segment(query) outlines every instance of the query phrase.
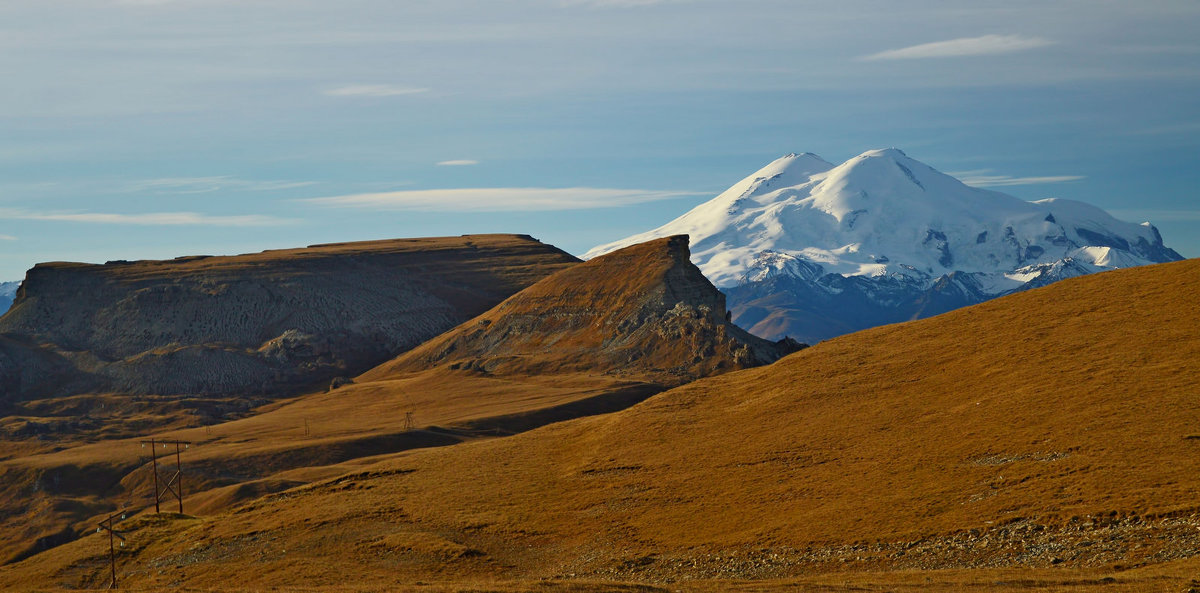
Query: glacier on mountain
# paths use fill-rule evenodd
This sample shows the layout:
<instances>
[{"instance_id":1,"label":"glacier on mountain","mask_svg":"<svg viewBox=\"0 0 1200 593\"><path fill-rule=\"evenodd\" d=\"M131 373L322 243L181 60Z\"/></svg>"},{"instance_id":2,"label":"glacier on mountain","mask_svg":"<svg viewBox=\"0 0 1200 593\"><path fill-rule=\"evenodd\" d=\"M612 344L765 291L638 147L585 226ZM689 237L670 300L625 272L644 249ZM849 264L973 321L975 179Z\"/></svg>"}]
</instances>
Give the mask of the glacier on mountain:
<instances>
[{"instance_id":1,"label":"glacier on mountain","mask_svg":"<svg viewBox=\"0 0 1200 593\"><path fill-rule=\"evenodd\" d=\"M712 282L728 294L736 323L772 340L786 334L810 342L872 326L926 316L1070 277L1106 270L1183 259L1164 245L1158 230L1148 223L1136 224L1117 220L1101 209L1082 202L1058 199L1027 201L1002 193L971 187L892 148L868 151L836 166L811 153L782 156L714 198L657 229L593 248L583 256L589 258L650 239L679 234L691 236L693 260Z\"/></svg>"}]
</instances>

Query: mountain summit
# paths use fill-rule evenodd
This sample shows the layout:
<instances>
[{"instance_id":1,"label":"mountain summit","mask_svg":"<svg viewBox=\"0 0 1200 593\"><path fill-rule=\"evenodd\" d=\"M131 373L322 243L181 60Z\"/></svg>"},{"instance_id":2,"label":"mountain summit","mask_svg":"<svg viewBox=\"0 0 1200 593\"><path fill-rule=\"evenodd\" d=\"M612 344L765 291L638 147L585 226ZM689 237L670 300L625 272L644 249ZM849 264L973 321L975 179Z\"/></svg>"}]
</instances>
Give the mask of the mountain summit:
<instances>
[{"instance_id":1,"label":"mountain summit","mask_svg":"<svg viewBox=\"0 0 1200 593\"><path fill-rule=\"evenodd\" d=\"M691 235L694 261L713 283L727 292L736 323L772 340L786 334L804 341L820 340L867 327L926 316L1070 277L1106 270L1183 259L1165 245L1156 227L1119 221L1097 207L1073 200L1051 199L1029 202L1006 194L975 188L907 156L902 150L893 148L868 151L836 166L812 154L791 154L776 160L714 198L662 227L590 250L586 259L632 244L675 234Z\"/></svg>"}]
</instances>

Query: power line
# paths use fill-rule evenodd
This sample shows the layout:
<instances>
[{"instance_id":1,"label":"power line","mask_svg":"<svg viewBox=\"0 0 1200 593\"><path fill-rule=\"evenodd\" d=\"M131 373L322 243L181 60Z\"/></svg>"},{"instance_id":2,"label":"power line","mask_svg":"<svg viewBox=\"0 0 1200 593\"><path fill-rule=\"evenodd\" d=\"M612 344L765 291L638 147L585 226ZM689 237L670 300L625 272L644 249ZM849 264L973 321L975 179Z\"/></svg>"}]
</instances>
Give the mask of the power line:
<instances>
[{"instance_id":1,"label":"power line","mask_svg":"<svg viewBox=\"0 0 1200 593\"><path fill-rule=\"evenodd\" d=\"M118 518L118 513L113 513L98 524L97 533L104 531L108 531L110 548L109 550L110 568L111 579L109 589L113 589L117 588L117 584L114 540L119 538L121 547L125 546L125 539L121 532L116 531L114 526ZM124 520L127 515L123 512L119 514L119 520Z\"/></svg>"},{"instance_id":2,"label":"power line","mask_svg":"<svg viewBox=\"0 0 1200 593\"><path fill-rule=\"evenodd\" d=\"M181 448L185 449L189 447L191 443L187 441L150 439L140 442L143 448L149 443L152 455L152 469L154 478L155 504L155 512L160 514L160 503L165 493L171 493L178 501L179 514L183 514L183 503L182 476L180 456ZM164 449L171 445L175 445L176 468L175 473L166 480L164 485L160 488L160 478L157 460L157 451L156 444L161 444Z\"/></svg>"}]
</instances>

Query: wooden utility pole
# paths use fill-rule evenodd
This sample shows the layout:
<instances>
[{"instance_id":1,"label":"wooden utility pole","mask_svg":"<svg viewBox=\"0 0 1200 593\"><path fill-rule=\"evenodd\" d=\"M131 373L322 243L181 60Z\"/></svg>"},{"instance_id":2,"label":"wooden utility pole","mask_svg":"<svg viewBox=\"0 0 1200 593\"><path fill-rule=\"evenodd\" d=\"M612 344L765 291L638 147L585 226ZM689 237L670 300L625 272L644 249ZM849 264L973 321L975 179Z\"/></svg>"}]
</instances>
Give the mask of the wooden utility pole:
<instances>
[{"instance_id":1,"label":"wooden utility pole","mask_svg":"<svg viewBox=\"0 0 1200 593\"><path fill-rule=\"evenodd\" d=\"M114 527L118 517L118 513L113 513L98 524L97 532L108 531L110 548L109 552L110 566L110 573L111 579L109 589L113 589L117 588L117 584L114 540L120 538L120 546L124 546L125 539L122 534L116 531ZM126 513L119 513L119 519L122 520L126 518Z\"/></svg>"},{"instance_id":2,"label":"wooden utility pole","mask_svg":"<svg viewBox=\"0 0 1200 593\"><path fill-rule=\"evenodd\" d=\"M186 441L149 439L141 442L143 448L149 443L152 455L152 469L154 477L154 485L155 513L161 512L160 503L165 493L169 492L178 500L179 513L183 514L182 498L183 498L180 451L189 447L191 443ZM175 446L176 466L176 472L160 487L160 479L157 461L157 451L156 444L161 444L164 449L171 445Z\"/></svg>"}]
</instances>

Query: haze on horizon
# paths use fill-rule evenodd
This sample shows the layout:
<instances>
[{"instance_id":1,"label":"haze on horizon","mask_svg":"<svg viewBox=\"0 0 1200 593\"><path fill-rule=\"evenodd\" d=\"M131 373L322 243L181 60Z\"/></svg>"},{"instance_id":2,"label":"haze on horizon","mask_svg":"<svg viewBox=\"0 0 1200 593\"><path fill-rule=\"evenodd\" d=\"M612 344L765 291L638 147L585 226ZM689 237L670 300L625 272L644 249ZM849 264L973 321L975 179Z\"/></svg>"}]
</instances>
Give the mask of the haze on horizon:
<instances>
[{"instance_id":1,"label":"haze on horizon","mask_svg":"<svg viewBox=\"0 0 1200 593\"><path fill-rule=\"evenodd\" d=\"M280 0L17 0L0 4L0 66L7 92L0 94L0 280L17 280L38 261L160 258L203 253L235 253L336 241L487 232L528 233L574 253L663 224L784 153L810 151L836 163L869 149L893 146L962 180L1029 199L1057 197L1087 201L1131 222L1152 221L1169 245L1187 257L1200 257L1200 40L1200 5L1192 1L1018 1L995 5L929 0L903 6L873 1L799 2L784 0L537 0L416 2Z\"/></svg>"}]
</instances>

